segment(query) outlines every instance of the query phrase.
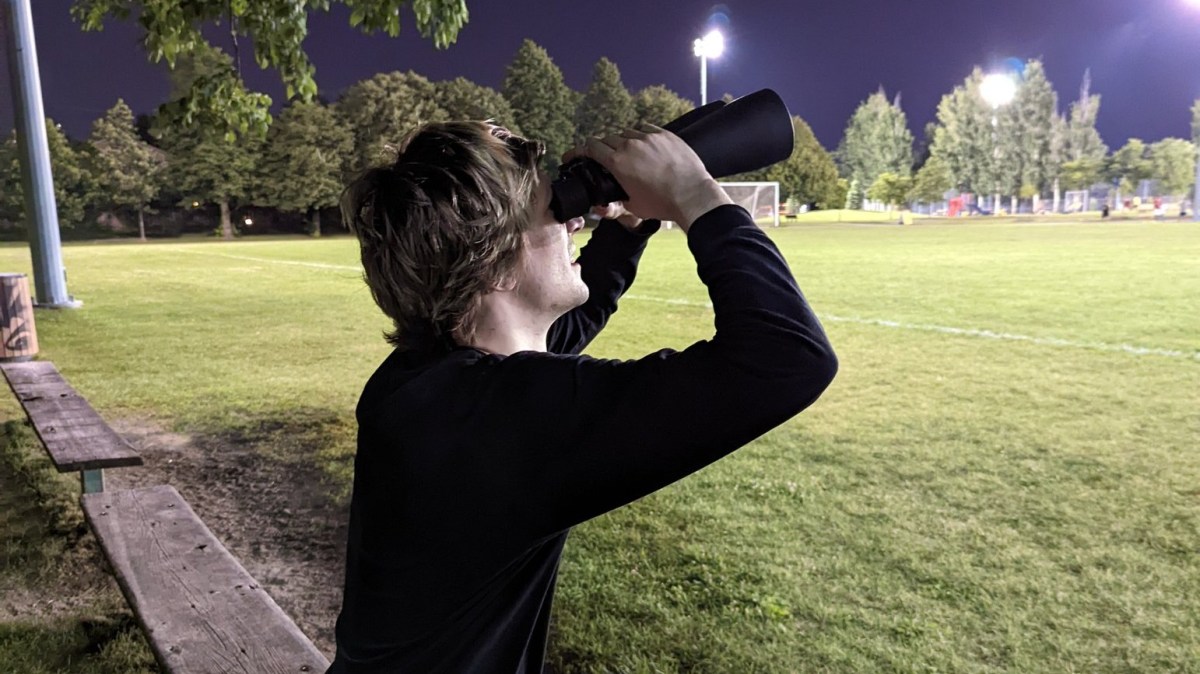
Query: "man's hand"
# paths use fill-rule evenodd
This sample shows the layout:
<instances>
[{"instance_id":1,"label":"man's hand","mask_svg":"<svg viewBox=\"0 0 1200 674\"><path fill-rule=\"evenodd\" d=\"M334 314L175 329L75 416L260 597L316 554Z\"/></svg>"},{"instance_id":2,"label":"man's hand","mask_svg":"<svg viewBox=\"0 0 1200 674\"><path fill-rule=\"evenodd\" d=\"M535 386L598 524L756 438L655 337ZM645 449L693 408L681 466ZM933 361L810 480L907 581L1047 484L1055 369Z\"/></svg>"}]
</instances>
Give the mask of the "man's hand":
<instances>
[{"instance_id":1,"label":"man's hand","mask_svg":"<svg viewBox=\"0 0 1200 674\"><path fill-rule=\"evenodd\" d=\"M592 138L564 155L564 162L578 156L586 156L598 162L612 173L630 198L623 203L626 211L640 218L654 218L674 221L686 232L694 220L718 206L733 203L708 172L694 151L679 136L649 124L601 139Z\"/></svg>"},{"instance_id":2,"label":"man's hand","mask_svg":"<svg viewBox=\"0 0 1200 674\"><path fill-rule=\"evenodd\" d=\"M643 219L631 213L625 208L623 202L612 202L603 206L597 206L592 208L592 213L599 217L606 219L615 220L620 223L623 227L632 232L637 230Z\"/></svg>"}]
</instances>

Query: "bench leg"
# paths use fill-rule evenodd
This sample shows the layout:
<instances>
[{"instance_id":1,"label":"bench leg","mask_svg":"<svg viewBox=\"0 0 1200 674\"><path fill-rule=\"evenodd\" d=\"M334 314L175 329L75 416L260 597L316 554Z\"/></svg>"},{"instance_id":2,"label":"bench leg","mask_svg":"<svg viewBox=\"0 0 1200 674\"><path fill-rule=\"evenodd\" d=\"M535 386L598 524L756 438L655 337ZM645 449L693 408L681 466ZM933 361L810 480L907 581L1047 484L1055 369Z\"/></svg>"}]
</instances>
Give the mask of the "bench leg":
<instances>
[{"instance_id":1,"label":"bench leg","mask_svg":"<svg viewBox=\"0 0 1200 674\"><path fill-rule=\"evenodd\" d=\"M93 493L102 492L104 489L103 470L99 469L93 470L85 470L81 471L82 493Z\"/></svg>"}]
</instances>

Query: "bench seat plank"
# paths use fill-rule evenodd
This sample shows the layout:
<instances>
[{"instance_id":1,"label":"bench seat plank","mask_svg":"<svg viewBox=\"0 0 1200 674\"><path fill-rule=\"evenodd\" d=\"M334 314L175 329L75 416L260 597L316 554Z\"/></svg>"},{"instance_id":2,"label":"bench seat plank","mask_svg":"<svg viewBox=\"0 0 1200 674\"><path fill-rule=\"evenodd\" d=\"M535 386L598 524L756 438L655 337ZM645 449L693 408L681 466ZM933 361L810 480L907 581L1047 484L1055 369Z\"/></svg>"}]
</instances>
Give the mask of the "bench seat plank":
<instances>
[{"instance_id":1,"label":"bench seat plank","mask_svg":"<svg viewBox=\"0 0 1200 674\"><path fill-rule=\"evenodd\" d=\"M160 665L171 674L324 674L329 662L224 547L171 485L161 485L140 489L84 494L81 499L85 516L110 561L124 596L140 621Z\"/></svg>"},{"instance_id":2,"label":"bench seat plank","mask_svg":"<svg viewBox=\"0 0 1200 674\"><path fill-rule=\"evenodd\" d=\"M128 442L108 426L90 404L63 379L52 363L44 360L20 363L6 363L0 367L11 388L27 414L34 429L59 472L65 472L142 465L142 459Z\"/></svg>"}]
</instances>

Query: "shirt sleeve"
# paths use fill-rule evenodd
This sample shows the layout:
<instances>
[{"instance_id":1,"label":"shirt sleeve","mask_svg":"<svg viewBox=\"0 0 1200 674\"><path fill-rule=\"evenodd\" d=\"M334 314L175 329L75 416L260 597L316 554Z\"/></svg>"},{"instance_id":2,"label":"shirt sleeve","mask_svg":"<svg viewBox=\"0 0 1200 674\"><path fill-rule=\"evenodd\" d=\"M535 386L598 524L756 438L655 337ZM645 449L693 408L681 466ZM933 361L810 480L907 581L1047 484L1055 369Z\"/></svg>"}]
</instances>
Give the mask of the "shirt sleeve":
<instances>
[{"instance_id":1,"label":"shirt sleeve","mask_svg":"<svg viewBox=\"0 0 1200 674\"><path fill-rule=\"evenodd\" d=\"M562 316L552 325L547 338L549 353L578 354L598 335L617 308L618 300L631 285L636 275L638 263L649 238L660 227L657 220L645 220L637 232L630 232L614 220L601 220L580 255L581 277L589 289L589 298L585 303Z\"/></svg>"},{"instance_id":2,"label":"shirt sleeve","mask_svg":"<svg viewBox=\"0 0 1200 674\"><path fill-rule=\"evenodd\" d=\"M688 237L701 280L707 285L715 313L715 335L682 351L664 350L630 362L525 352L500 360L492 394L513 421L496 420L493 475L509 483L505 506L513 521L524 522L531 538L550 535L644 496L693 472L748 443L806 408L827 388L836 373L837 360L821 326L798 287L781 253L742 208L722 205L693 223Z\"/></svg>"}]
</instances>

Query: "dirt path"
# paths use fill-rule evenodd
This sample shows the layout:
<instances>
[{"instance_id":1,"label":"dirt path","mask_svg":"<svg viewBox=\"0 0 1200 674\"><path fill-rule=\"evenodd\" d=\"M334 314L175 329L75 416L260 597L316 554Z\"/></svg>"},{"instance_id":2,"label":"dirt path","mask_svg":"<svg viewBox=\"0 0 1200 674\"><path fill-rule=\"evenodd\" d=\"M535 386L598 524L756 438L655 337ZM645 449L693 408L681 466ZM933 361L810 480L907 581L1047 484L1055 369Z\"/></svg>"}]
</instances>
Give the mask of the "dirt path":
<instances>
[{"instance_id":1,"label":"dirt path","mask_svg":"<svg viewBox=\"0 0 1200 674\"><path fill-rule=\"evenodd\" d=\"M152 421L126 418L112 421L111 425L137 448L145 462L145 466L106 471L107 490L161 484L172 484L222 542L327 656L332 657L334 648L333 626L340 608L348 509L332 505L324 479L314 462L298 457L285 463L268 457L261 451L227 440L168 432Z\"/></svg>"}]
</instances>

